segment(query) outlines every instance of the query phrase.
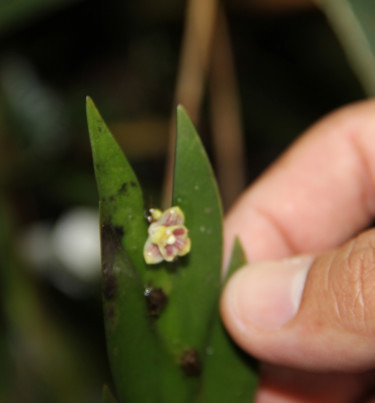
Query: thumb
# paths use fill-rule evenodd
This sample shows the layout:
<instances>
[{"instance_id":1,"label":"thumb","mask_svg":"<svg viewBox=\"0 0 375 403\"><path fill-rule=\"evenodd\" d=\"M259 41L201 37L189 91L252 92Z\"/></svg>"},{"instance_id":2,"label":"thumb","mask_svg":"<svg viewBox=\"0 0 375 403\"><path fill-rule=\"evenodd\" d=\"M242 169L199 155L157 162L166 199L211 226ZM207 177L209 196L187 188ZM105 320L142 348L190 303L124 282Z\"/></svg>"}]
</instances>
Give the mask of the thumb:
<instances>
[{"instance_id":1,"label":"thumb","mask_svg":"<svg viewBox=\"0 0 375 403\"><path fill-rule=\"evenodd\" d=\"M375 367L375 230L370 230L360 235L338 249L317 257L304 256L273 262L259 262L246 266L233 275L225 288L221 302L221 310L224 323L232 337L244 350L262 360L278 364L313 370L363 371Z\"/></svg>"}]
</instances>

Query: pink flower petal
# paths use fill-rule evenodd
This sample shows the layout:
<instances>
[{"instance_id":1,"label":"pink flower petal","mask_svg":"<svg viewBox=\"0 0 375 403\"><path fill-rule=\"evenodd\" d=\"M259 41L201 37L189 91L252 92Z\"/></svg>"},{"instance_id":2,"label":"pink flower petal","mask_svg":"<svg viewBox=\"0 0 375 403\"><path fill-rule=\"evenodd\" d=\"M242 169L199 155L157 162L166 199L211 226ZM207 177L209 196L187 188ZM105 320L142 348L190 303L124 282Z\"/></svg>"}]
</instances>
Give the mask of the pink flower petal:
<instances>
[{"instance_id":1,"label":"pink flower petal","mask_svg":"<svg viewBox=\"0 0 375 403\"><path fill-rule=\"evenodd\" d=\"M146 242L144 248L144 258L147 264L155 264L160 263L164 259L162 254L160 252L159 247L151 242L150 237Z\"/></svg>"},{"instance_id":2,"label":"pink flower petal","mask_svg":"<svg viewBox=\"0 0 375 403\"><path fill-rule=\"evenodd\" d=\"M157 222L162 225L169 226L182 225L184 222L184 215L180 208L178 207L172 207L166 210L165 210L160 218Z\"/></svg>"},{"instance_id":3,"label":"pink flower petal","mask_svg":"<svg viewBox=\"0 0 375 403\"><path fill-rule=\"evenodd\" d=\"M180 237L176 239L176 241L173 246L177 249L177 253L180 255L184 255L190 251L190 239L185 237Z\"/></svg>"},{"instance_id":4,"label":"pink flower petal","mask_svg":"<svg viewBox=\"0 0 375 403\"><path fill-rule=\"evenodd\" d=\"M165 247L166 259L168 261L170 261L174 259L176 255L174 246L172 245L168 245Z\"/></svg>"}]
</instances>

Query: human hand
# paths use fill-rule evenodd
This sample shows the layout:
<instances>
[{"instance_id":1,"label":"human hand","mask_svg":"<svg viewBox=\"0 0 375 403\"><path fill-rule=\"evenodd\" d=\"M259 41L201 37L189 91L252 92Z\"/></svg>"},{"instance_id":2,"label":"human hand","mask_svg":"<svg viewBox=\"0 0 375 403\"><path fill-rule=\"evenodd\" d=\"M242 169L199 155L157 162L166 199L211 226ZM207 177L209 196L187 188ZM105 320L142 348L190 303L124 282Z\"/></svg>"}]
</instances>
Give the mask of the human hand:
<instances>
[{"instance_id":1,"label":"human hand","mask_svg":"<svg viewBox=\"0 0 375 403\"><path fill-rule=\"evenodd\" d=\"M251 264L240 270L229 280L222 297L221 308L224 324L237 344L263 362L257 403L290 402L371 402L375 387L375 228L358 234L371 224L375 216L375 101L371 100L346 107L332 114L311 128L257 181L243 195L228 214L225 224L225 250L227 259L235 236L239 236Z\"/></svg>"}]
</instances>

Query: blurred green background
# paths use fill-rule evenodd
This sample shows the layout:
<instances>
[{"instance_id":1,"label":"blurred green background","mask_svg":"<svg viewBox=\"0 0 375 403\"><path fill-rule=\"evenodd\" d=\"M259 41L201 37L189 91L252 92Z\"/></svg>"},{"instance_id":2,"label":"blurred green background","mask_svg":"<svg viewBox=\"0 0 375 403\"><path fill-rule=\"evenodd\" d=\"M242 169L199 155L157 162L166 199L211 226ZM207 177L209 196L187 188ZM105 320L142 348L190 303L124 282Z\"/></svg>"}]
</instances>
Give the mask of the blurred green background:
<instances>
[{"instance_id":1,"label":"blurred green background","mask_svg":"<svg viewBox=\"0 0 375 403\"><path fill-rule=\"evenodd\" d=\"M372 94L371 80L354 60L360 60L349 39L350 24L342 30L340 7L351 6L350 11L366 29L373 25L375 10L363 10L370 6L363 1L319 2L321 9L307 0L227 0L221 3L174 0L3 0L0 4L0 256L1 311L0 326L0 402L99 402L103 383L112 383L106 358L100 299L97 200L85 115L85 96L92 97L127 154L147 191L147 201L151 206L160 204L169 134L173 131L173 109L177 102L183 102L195 122L217 170L225 207L229 207L240 191L248 184L307 127L330 110ZM372 52L371 44L361 51L365 59ZM372 40L373 34L370 28L363 34ZM354 33L363 32L354 24Z\"/></svg>"}]
</instances>

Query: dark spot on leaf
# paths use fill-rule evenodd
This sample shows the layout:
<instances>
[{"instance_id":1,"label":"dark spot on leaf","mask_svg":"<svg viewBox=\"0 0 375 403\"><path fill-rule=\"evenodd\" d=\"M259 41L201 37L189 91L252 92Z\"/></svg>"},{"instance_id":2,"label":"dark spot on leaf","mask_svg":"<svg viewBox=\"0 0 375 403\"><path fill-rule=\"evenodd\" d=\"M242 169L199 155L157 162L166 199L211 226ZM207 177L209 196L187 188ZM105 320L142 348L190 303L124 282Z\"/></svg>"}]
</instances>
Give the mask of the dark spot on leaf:
<instances>
[{"instance_id":1,"label":"dark spot on leaf","mask_svg":"<svg viewBox=\"0 0 375 403\"><path fill-rule=\"evenodd\" d=\"M185 374L191 376L198 376L201 372L201 363L198 354L196 350L192 348L185 350L180 360L181 366Z\"/></svg>"},{"instance_id":2,"label":"dark spot on leaf","mask_svg":"<svg viewBox=\"0 0 375 403\"><path fill-rule=\"evenodd\" d=\"M103 284L103 294L104 298L108 300L113 299L116 293L117 287L117 279L113 271L114 261L116 252L121 246L120 240L118 232L114 226L108 223L103 223L101 227L102 262Z\"/></svg>"},{"instance_id":3,"label":"dark spot on leaf","mask_svg":"<svg viewBox=\"0 0 375 403\"><path fill-rule=\"evenodd\" d=\"M123 237L125 232L123 226L117 225L119 226L114 226L114 229L115 233L119 240L121 240Z\"/></svg>"},{"instance_id":4,"label":"dark spot on leaf","mask_svg":"<svg viewBox=\"0 0 375 403\"><path fill-rule=\"evenodd\" d=\"M119 194L126 193L127 189L127 184L125 181L125 184L124 182L119 190Z\"/></svg>"},{"instance_id":5,"label":"dark spot on leaf","mask_svg":"<svg viewBox=\"0 0 375 403\"><path fill-rule=\"evenodd\" d=\"M115 198L112 194L109 198L109 201L112 202L116 199Z\"/></svg>"},{"instance_id":6,"label":"dark spot on leaf","mask_svg":"<svg viewBox=\"0 0 375 403\"><path fill-rule=\"evenodd\" d=\"M112 245L112 249L120 244L120 240L116 238L116 234L115 225L114 227L111 223L105 222L101 225L101 237L102 243L104 247L104 252L106 252L106 245Z\"/></svg>"},{"instance_id":7,"label":"dark spot on leaf","mask_svg":"<svg viewBox=\"0 0 375 403\"><path fill-rule=\"evenodd\" d=\"M97 122L97 130L100 132L102 132L102 127L103 129L102 125L102 121L101 120L97 120L96 124Z\"/></svg>"},{"instance_id":8,"label":"dark spot on leaf","mask_svg":"<svg viewBox=\"0 0 375 403\"><path fill-rule=\"evenodd\" d=\"M116 293L117 287L117 280L111 269L111 271L110 272L105 275L104 274L103 294L105 299L108 300L113 299Z\"/></svg>"},{"instance_id":9,"label":"dark spot on leaf","mask_svg":"<svg viewBox=\"0 0 375 403\"><path fill-rule=\"evenodd\" d=\"M95 163L95 166L97 170L100 170L101 166L100 163Z\"/></svg>"},{"instance_id":10,"label":"dark spot on leaf","mask_svg":"<svg viewBox=\"0 0 375 403\"><path fill-rule=\"evenodd\" d=\"M137 187L137 185L134 181L130 181L130 186L133 187Z\"/></svg>"},{"instance_id":11,"label":"dark spot on leaf","mask_svg":"<svg viewBox=\"0 0 375 403\"><path fill-rule=\"evenodd\" d=\"M109 320L113 320L113 319L115 315L115 308L114 306L110 306L106 311L107 315L107 317Z\"/></svg>"},{"instance_id":12,"label":"dark spot on leaf","mask_svg":"<svg viewBox=\"0 0 375 403\"><path fill-rule=\"evenodd\" d=\"M115 306L116 302L114 301L107 301L104 305L104 317L106 324L107 329L111 334L116 328L116 324L117 320L116 315L117 311Z\"/></svg>"},{"instance_id":13,"label":"dark spot on leaf","mask_svg":"<svg viewBox=\"0 0 375 403\"><path fill-rule=\"evenodd\" d=\"M161 288L157 288L147 287L144 292L145 298L146 296L147 306L148 312L151 317L156 317L160 316L161 313L166 305L168 301L168 298L164 292Z\"/></svg>"}]
</instances>

